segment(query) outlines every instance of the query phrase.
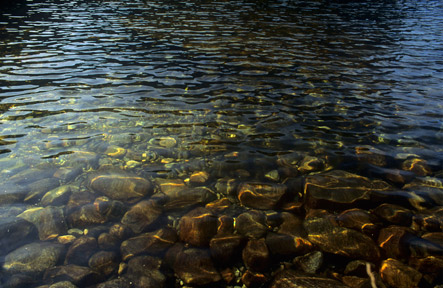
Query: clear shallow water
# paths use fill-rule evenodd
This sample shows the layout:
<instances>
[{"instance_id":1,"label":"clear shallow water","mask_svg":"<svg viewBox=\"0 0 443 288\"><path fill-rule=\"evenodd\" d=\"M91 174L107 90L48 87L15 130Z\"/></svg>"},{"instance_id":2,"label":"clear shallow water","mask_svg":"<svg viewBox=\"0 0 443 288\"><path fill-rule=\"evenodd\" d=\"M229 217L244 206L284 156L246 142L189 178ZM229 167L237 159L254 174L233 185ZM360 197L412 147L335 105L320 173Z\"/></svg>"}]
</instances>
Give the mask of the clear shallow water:
<instances>
[{"instance_id":1,"label":"clear shallow water","mask_svg":"<svg viewBox=\"0 0 443 288\"><path fill-rule=\"evenodd\" d=\"M23 5L0 10L0 165L5 205L32 205L21 197L8 197L30 189L22 187L42 178L33 174L19 183L12 177L18 173L42 167L79 167L84 171L92 171L108 164L147 177L187 178L193 171L206 170L217 178L226 176L268 181L267 173L278 168L277 158L289 152L318 157L327 162L325 169L344 169L367 176L379 173L358 164L355 147L372 147L388 159L388 168L397 168L403 160L413 157L425 160L432 171L428 176L442 178L443 152L442 90L443 85L443 6L440 1L172 1L30 1ZM131 152L120 158L108 156L110 147L121 147ZM82 174L73 183L83 183Z\"/></svg>"}]
</instances>

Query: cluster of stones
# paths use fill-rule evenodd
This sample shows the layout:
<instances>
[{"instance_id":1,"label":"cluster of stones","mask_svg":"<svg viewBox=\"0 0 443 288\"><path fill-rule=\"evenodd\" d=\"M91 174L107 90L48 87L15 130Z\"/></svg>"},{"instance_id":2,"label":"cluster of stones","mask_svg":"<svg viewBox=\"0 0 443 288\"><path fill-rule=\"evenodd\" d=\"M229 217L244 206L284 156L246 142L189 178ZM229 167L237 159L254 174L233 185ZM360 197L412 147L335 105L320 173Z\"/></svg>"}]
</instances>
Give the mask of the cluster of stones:
<instances>
[{"instance_id":1,"label":"cluster of stones","mask_svg":"<svg viewBox=\"0 0 443 288\"><path fill-rule=\"evenodd\" d=\"M120 169L101 169L88 174L83 185L54 185L50 191L35 189L26 193L26 201L40 204L28 209L17 207L2 215L0 226L1 233L0 252L5 255L1 275L4 287L29 287L38 283L48 283L40 287L176 287L180 286L233 287L393 287L433 287L442 281L443 261L443 191L441 184L425 161L417 158L404 160L400 169L386 169L386 157L367 147L360 147L355 151L362 163L376 167L382 177L372 179L342 170L327 168L326 160L312 156L300 157L285 154L277 160L278 169L265 174L266 181L249 180L244 177L217 177L204 171L194 171L185 178L155 177L151 179ZM81 173L62 168L55 170L40 170L54 178Z\"/></svg>"}]
</instances>

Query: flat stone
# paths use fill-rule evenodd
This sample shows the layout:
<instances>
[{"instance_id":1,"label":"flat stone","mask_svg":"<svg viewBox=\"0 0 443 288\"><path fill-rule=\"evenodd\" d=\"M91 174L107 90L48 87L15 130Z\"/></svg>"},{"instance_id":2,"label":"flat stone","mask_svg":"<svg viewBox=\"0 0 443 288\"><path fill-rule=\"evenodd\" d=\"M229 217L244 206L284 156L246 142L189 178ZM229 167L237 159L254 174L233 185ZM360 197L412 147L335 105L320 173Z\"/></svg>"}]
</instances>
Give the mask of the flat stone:
<instances>
[{"instance_id":1,"label":"flat stone","mask_svg":"<svg viewBox=\"0 0 443 288\"><path fill-rule=\"evenodd\" d=\"M67 231L67 226L62 207L54 207L50 206L45 208L41 207L33 208L27 210L17 216L34 224L38 231L40 240L48 240L56 238L57 236L65 234Z\"/></svg>"},{"instance_id":2,"label":"flat stone","mask_svg":"<svg viewBox=\"0 0 443 288\"><path fill-rule=\"evenodd\" d=\"M121 201L117 201L111 200L105 197L97 197L93 203L89 203L80 207L77 209L73 209L71 213L68 215L67 219L70 226L78 228L86 228L92 226L103 224L108 222L114 220L121 218L126 211L126 207Z\"/></svg>"},{"instance_id":3,"label":"flat stone","mask_svg":"<svg viewBox=\"0 0 443 288\"><path fill-rule=\"evenodd\" d=\"M217 217L204 208L200 207L191 211L182 217L179 222L179 236L180 240L195 246L208 246L210 240L217 232L217 223L218 225Z\"/></svg>"},{"instance_id":4,"label":"flat stone","mask_svg":"<svg viewBox=\"0 0 443 288\"><path fill-rule=\"evenodd\" d=\"M4 255L27 243L27 242L32 241L38 239L37 230L33 224L23 219L14 217L6 217L0 219L0 235L2 235L0 238L0 255Z\"/></svg>"},{"instance_id":5,"label":"flat stone","mask_svg":"<svg viewBox=\"0 0 443 288\"><path fill-rule=\"evenodd\" d=\"M325 167L325 163L323 159L313 156L306 155L298 164L298 171L303 174L307 174L308 173L321 171Z\"/></svg>"},{"instance_id":6,"label":"flat stone","mask_svg":"<svg viewBox=\"0 0 443 288\"><path fill-rule=\"evenodd\" d=\"M246 241L245 237L235 234L228 234L222 233L224 234L218 234L210 240L209 246L212 257L216 262L221 264L226 265L230 263L234 263L235 260L238 259L243 245Z\"/></svg>"},{"instance_id":7,"label":"flat stone","mask_svg":"<svg viewBox=\"0 0 443 288\"><path fill-rule=\"evenodd\" d=\"M158 178L154 180L159 187L161 192L168 196L170 196L177 192L186 188L185 182L181 179L168 179Z\"/></svg>"},{"instance_id":8,"label":"flat stone","mask_svg":"<svg viewBox=\"0 0 443 288\"><path fill-rule=\"evenodd\" d=\"M416 270L410 267L395 259L390 258L385 260L381 263L380 274L383 280L391 286L395 288L411 288L418 287L418 284L422 278L422 274Z\"/></svg>"},{"instance_id":9,"label":"flat stone","mask_svg":"<svg viewBox=\"0 0 443 288\"><path fill-rule=\"evenodd\" d=\"M83 266L87 266L90 257L94 254L97 249L98 245L97 244L97 240L93 237L84 236L75 240L71 245L68 250L66 254L65 260L65 264L74 264Z\"/></svg>"},{"instance_id":10,"label":"flat stone","mask_svg":"<svg viewBox=\"0 0 443 288\"><path fill-rule=\"evenodd\" d=\"M387 257L395 258L400 259L407 258L410 252L409 251L407 241L410 237L413 237L412 231L406 227L394 226L391 226L381 229L378 238L378 244L381 249L383 249Z\"/></svg>"},{"instance_id":11,"label":"flat stone","mask_svg":"<svg viewBox=\"0 0 443 288\"><path fill-rule=\"evenodd\" d=\"M349 287L340 282L336 280L315 275L302 273L294 270L286 269L279 273L275 276L273 281L270 286L270 288L332 288L347 288Z\"/></svg>"},{"instance_id":12,"label":"flat stone","mask_svg":"<svg viewBox=\"0 0 443 288\"><path fill-rule=\"evenodd\" d=\"M414 173L419 176L425 176L429 175L433 172L432 171L425 160L417 158L411 158L413 159L408 159L403 162L401 167L403 170L410 171Z\"/></svg>"},{"instance_id":13,"label":"flat stone","mask_svg":"<svg viewBox=\"0 0 443 288\"><path fill-rule=\"evenodd\" d=\"M88 267L69 264L70 265L56 266L50 269L45 273L44 278L46 280L50 280L54 281L55 280L60 281L67 280L79 287L88 287L97 283L103 281L103 277Z\"/></svg>"},{"instance_id":14,"label":"flat stone","mask_svg":"<svg viewBox=\"0 0 443 288\"><path fill-rule=\"evenodd\" d=\"M125 214L121 220L121 223L129 227L135 233L140 233L142 232L157 220L162 213L162 209L160 205L158 205L155 201L151 200L144 200L139 202L130 208Z\"/></svg>"},{"instance_id":15,"label":"flat stone","mask_svg":"<svg viewBox=\"0 0 443 288\"><path fill-rule=\"evenodd\" d=\"M285 194L287 189L286 185L282 184L275 184L256 182L248 182L240 184L238 188L238 199L242 205L252 208L259 209L273 209L279 202Z\"/></svg>"},{"instance_id":16,"label":"flat stone","mask_svg":"<svg viewBox=\"0 0 443 288\"><path fill-rule=\"evenodd\" d=\"M112 170L108 171L99 172L91 176L89 180L89 184L95 191L99 192L108 197L115 200L121 200L125 201L139 199L149 195L152 193L153 189L151 182L146 179L122 170Z\"/></svg>"},{"instance_id":17,"label":"flat stone","mask_svg":"<svg viewBox=\"0 0 443 288\"><path fill-rule=\"evenodd\" d=\"M384 203L374 209L373 213L379 217L387 221L397 225L405 226L407 227L411 225L412 219L413 214L412 214L411 210L402 207L397 205L386 203Z\"/></svg>"},{"instance_id":18,"label":"flat stone","mask_svg":"<svg viewBox=\"0 0 443 288\"><path fill-rule=\"evenodd\" d=\"M111 251L99 251L91 256L88 262L89 267L100 274L108 276L117 270L119 264L118 259L119 261L118 256L115 252Z\"/></svg>"},{"instance_id":19,"label":"flat stone","mask_svg":"<svg viewBox=\"0 0 443 288\"><path fill-rule=\"evenodd\" d=\"M194 188L187 188L180 190L175 190L172 192L166 194L167 200L163 207L166 210L175 210L180 209L180 210L188 208L194 206L198 204L205 204L211 202L217 198L214 192L210 189L206 187L196 187Z\"/></svg>"},{"instance_id":20,"label":"flat stone","mask_svg":"<svg viewBox=\"0 0 443 288\"><path fill-rule=\"evenodd\" d=\"M176 233L173 229L167 228L162 228L152 232L145 233L135 237L126 240L121 243L120 249L123 260L126 260L134 256L142 253L157 254L161 253L165 251L172 246L176 242L178 237Z\"/></svg>"},{"instance_id":21,"label":"flat stone","mask_svg":"<svg viewBox=\"0 0 443 288\"><path fill-rule=\"evenodd\" d=\"M248 269L259 272L264 272L268 268L270 259L270 253L265 241L265 239L250 239L247 243L245 247L242 252L242 258L245 265Z\"/></svg>"},{"instance_id":22,"label":"flat stone","mask_svg":"<svg viewBox=\"0 0 443 288\"><path fill-rule=\"evenodd\" d=\"M204 285L220 281L222 278L220 274L215 267L207 250L206 249L192 248L185 249L185 247L181 244L177 244L168 251L166 258L170 258L168 261L177 275L185 284L192 285Z\"/></svg>"},{"instance_id":23,"label":"flat stone","mask_svg":"<svg viewBox=\"0 0 443 288\"><path fill-rule=\"evenodd\" d=\"M304 223L304 227L308 233L308 240L319 247L322 251L339 255L355 259L361 259L371 261L377 261L380 257L380 252L377 246L370 237L360 232L347 228L334 226L334 221L328 218L333 216L328 216L322 217L307 218Z\"/></svg>"},{"instance_id":24,"label":"flat stone","mask_svg":"<svg viewBox=\"0 0 443 288\"><path fill-rule=\"evenodd\" d=\"M260 238L264 236L269 229L266 222L266 215L263 211L251 210L241 214L236 218L235 225L237 232L241 235L252 238Z\"/></svg>"},{"instance_id":25,"label":"flat stone","mask_svg":"<svg viewBox=\"0 0 443 288\"><path fill-rule=\"evenodd\" d=\"M65 205L69 199L69 197L73 189L75 189L73 186L69 185L63 185L49 191L44 194L40 202L41 206L52 206Z\"/></svg>"},{"instance_id":26,"label":"flat stone","mask_svg":"<svg viewBox=\"0 0 443 288\"><path fill-rule=\"evenodd\" d=\"M64 248L64 245L45 242L34 242L20 247L6 255L3 268L6 272L13 273L18 273L41 274L46 270L54 266L58 261Z\"/></svg>"},{"instance_id":27,"label":"flat stone","mask_svg":"<svg viewBox=\"0 0 443 288\"><path fill-rule=\"evenodd\" d=\"M305 272L310 274L314 274L320 269L323 264L323 258L324 260L323 253L320 251L316 251L308 253L302 256L295 257L293 261L294 264Z\"/></svg>"},{"instance_id":28,"label":"flat stone","mask_svg":"<svg viewBox=\"0 0 443 288\"><path fill-rule=\"evenodd\" d=\"M355 203L362 201L366 201L370 199L372 191L385 191L391 189L390 185L383 181L379 180L369 180L368 178L355 174L339 170L334 170L332 171L307 177L305 184L305 203L310 208L319 208L323 207L327 209L331 207L343 207L355 205Z\"/></svg>"},{"instance_id":29,"label":"flat stone","mask_svg":"<svg viewBox=\"0 0 443 288\"><path fill-rule=\"evenodd\" d=\"M378 218L368 212L368 211L356 208L348 209L349 210L344 211L337 216L337 221L340 226L361 231L367 235L372 236L377 235L380 226L376 224Z\"/></svg>"}]
</instances>

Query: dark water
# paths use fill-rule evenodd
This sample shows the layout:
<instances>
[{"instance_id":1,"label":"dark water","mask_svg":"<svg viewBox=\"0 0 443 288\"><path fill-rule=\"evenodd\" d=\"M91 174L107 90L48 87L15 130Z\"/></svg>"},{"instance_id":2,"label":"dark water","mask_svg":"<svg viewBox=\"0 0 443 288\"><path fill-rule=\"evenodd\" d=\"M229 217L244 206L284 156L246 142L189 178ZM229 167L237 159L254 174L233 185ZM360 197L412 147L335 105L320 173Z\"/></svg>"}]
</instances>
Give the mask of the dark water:
<instances>
[{"instance_id":1,"label":"dark water","mask_svg":"<svg viewBox=\"0 0 443 288\"><path fill-rule=\"evenodd\" d=\"M213 189L216 182L223 177L283 184L286 178L301 177L338 169L385 181L400 191L405 183L385 176L385 171L409 171L404 162L411 159L424 163L424 173L413 171L410 177L440 188L443 174L443 2L436 1L85 1L29 1L0 8L0 164L2 188L2 217L8 219L32 207L40 207L40 198L48 191L60 185L74 185L80 190L88 190L86 175L106 166L125 170L153 181L158 178L186 179L196 171L207 171L211 177L206 186ZM320 165L310 169L300 169L302 164L293 162L289 172L282 168L280 157L296 153L296 159L315 159ZM54 177L50 172L63 168L77 170L72 178ZM383 164L370 160L363 164L356 151L371 151L369 159L385 159ZM423 205L430 209L443 204L436 200ZM59 184L45 184L41 180L55 178ZM124 156L115 156L112 149L122 149Z\"/></svg>"}]
</instances>

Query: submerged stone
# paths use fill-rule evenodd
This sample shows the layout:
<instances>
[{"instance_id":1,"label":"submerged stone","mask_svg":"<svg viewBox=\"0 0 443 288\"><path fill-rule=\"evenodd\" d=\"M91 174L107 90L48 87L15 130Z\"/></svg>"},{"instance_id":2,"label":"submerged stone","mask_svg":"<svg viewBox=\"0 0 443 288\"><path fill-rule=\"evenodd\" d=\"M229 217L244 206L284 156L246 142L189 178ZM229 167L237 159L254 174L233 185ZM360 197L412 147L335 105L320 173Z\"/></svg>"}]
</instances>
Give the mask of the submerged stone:
<instances>
[{"instance_id":1,"label":"submerged stone","mask_svg":"<svg viewBox=\"0 0 443 288\"><path fill-rule=\"evenodd\" d=\"M177 244L168 250L167 257L174 271L183 282L189 285L204 285L220 281L222 278L220 274L215 267L207 250L195 248L190 248L186 249L182 244Z\"/></svg>"},{"instance_id":2,"label":"submerged stone","mask_svg":"<svg viewBox=\"0 0 443 288\"><path fill-rule=\"evenodd\" d=\"M160 272L160 268L162 263L160 259L155 257L147 256L139 256L131 259L128 263L128 267L126 277L132 280L136 287L153 288L160 288L164 287L164 282L166 281L166 277Z\"/></svg>"},{"instance_id":3,"label":"submerged stone","mask_svg":"<svg viewBox=\"0 0 443 288\"><path fill-rule=\"evenodd\" d=\"M270 257L270 253L265 241L265 239L250 239L246 245L242 252L242 258L245 265L248 269L259 272L264 272L269 265Z\"/></svg>"},{"instance_id":4,"label":"submerged stone","mask_svg":"<svg viewBox=\"0 0 443 288\"><path fill-rule=\"evenodd\" d=\"M413 213L410 210L397 205L390 204L386 203L384 203L374 209L373 213L379 217L393 224L395 224L407 227L411 225Z\"/></svg>"},{"instance_id":5,"label":"submerged stone","mask_svg":"<svg viewBox=\"0 0 443 288\"><path fill-rule=\"evenodd\" d=\"M88 262L89 267L100 274L108 276L117 270L119 264L118 260L118 256L115 252L111 251L99 251L91 256Z\"/></svg>"},{"instance_id":6,"label":"submerged stone","mask_svg":"<svg viewBox=\"0 0 443 288\"><path fill-rule=\"evenodd\" d=\"M90 257L96 250L98 246L97 241L94 237L83 236L75 240L71 245L68 250L66 254L65 260L65 264L74 264L86 266L88 263Z\"/></svg>"},{"instance_id":7,"label":"submerged stone","mask_svg":"<svg viewBox=\"0 0 443 288\"><path fill-rule=\"evenodd\" d=\"M252 208L259 209L273 209L279 202L285 194L287 189L286 185L282 184L275 184L256 182L248 182L240 184L238 188L238 199L242 205Z\"/></svg>"},{"instance_id":8,"label":"submerged stone","mask_svg":"<svg viewBox=\"0 0 443 288\"><path fill-rule=\"evenodd\" d=\"M146 179L122 170L109 170L111 171L98 172L89 178L89 185L96 191L99 192L108 197L115 200L121 200L125 201L139 199L149 195L152 193L153 189L151 182Z\"/></svg>"},{"instance_id":9,"label":"submerged stone","mask_svg":"<svg viewBox=\"0 0 443 288\"><path fill-rule=\"evenodd\" d=\"M355 150L356 154L359 161L365 163L371 164L377 166L384 167L387 165L387 161L386 154L382 151L378 149L371 146L359 146L355 148Z\"/></svg>"},{"instance_id":10,"label":"submerged stone","mask_svg":"<svg viewBox=\"0 0 443 288\"><path fill-rule=\"evenodd\" d=\"M390 258L383 261L380 268L380 274L383 280L391 286L395 288L411 288L418 287L418 284L422 278L422 274L416 270L410 267L395 259Z\"/></svg>"},{"instance_id":11,"label":"submerged stone","mask_svg":"<svg viewBox=\"0 0 443 288\"><path fill-rule=\"evenodd\" d=\"M355 208L344 211L337 216L337 220L340 226L357 230L362 232L368 235L372 236L376 235L381 226L375 224L378 218L376 217L365 210Z\"/></svg>"},{"instance_id":12,"label":"submerged stone","mask_svg":"<svg viewBox=\"0 0 443 288\"><path fill-rule=\"evenodd\" d=\"M69 199L69 197L74 187L70 185L63 185L51 190L44 194L41 200L40 204L43 206L50 206L65 205Z\"/></svg>"},{"instance_id":13,"label":"submerged stone","mask_svg":"<svg viewBox=\"0 0 443 288\"><path fill-rule=\"evenodd\" d=\"M391 188L387 183L380 180L369 180L368 178L355 174L339 170L334 170L326 173L308 176L305 183L305 202L309 208L317 208L322 207L326 208L335 207L340 208L340 207L353 205L357 202L362 201L369 200L372 191L381 191L390 190Z\"/></svg>"},{"instance_id":14,"label":"submerged stone","mask_svg":"<svg viewBox=\"0 0 443 288\"><path fill-rule=\"evenodd\" d=\"M45 273L44 278L45 280L49 280L58 279L56 280L64 279L68 280L79 287L88 287L97 283L103 280L103 276L94 271L88 267L69 264L70 265L57 266L50 269Z\"/></svg>"},{"instance_id":15,"label":"submerged stone","mask_svg":"<svg viewBox=\"0 0 443 288\"><path fill-rule=\"evenodd\" d=\"M211 239L209 244L210 250L212 257L217 263L221 263L223 265L228 265L238 259L243 245L245 241L245 238L239 235L235 234L218 234Z\"/></svg>"},{"instance_id":16,"label":"submerged stone","mask_svg":"<svg viewBox=\"0 0 443 288\"><path fill-rule=\"evenodd\" d=\"M252 270L246 270L244 274L242 276L241 280L244 285L249 288L262 287L268 280L268 279L264 274L251 271Z\"/></svg>"},{"instance_id":17,"label":"submerged stone","mask_svg":"<svg viewBox=\"0 0 443 288\"><path fill-rule=\"evenodd\" d=\"M304 227L308 233L308 237L309 241L318 246L322 251L339 255L355 259L362 259L370 261L377 261L380 257L380 252L377 246L369 236L355 230L337 226L334 220L330 219L332 217L330 216L323 217L307 218L304 223Z\"/></svg>"},{"instance_id":18,"label":"submerged stone","mask_svg":"<svg viewBox=\"0 0 443 288\"><path fill-rule=\"evenodd\" d=\"M62 207L53 207L52 206L43 208L41 207L28 209L16 217L24 219L34 224L38 231L40 240L49 240L57 237L57 236L65 234L67 231L67 226Z\"/></svg>"},{"instance_id":19,"label":"submerged stone","mask_svg":"<svg viewBox=\"0 0 443 288\"><path fill-rule=\"evenodd\" d=\"M123 260L126 260L134 256L142 253L157 254L161 253L165 251L170 247L176 243L178 237L176 233L173 229L167 228L161 228L159 230L142 234L138 236L128 239L122 242L120 249Z\"/></svg>"},{"instance_id":20,"label":"submerged stone","mask_svg":"<svg viewBox=\"0 0 443 288\"><path fill-rule=\"evenodd\" d=\"M270 288L301 288L299 287L308 288L344 288L349 287L336 280L315 275L302 273L294 270L286 269L279 273L275 276L273 281L270 286Z\"/></svg>"},{"instance_id":21,"label":"submerged stone","mask_svg":"<svg viewBox=\"0 0 443 288\"><path fill-rule=\"evenodd\" d=\"M316 251L308 253L302 256L295 257L293 261L294 264L305 272L310 274L314 274L320 269L323 264L323 258L324 260L323 253L320 251Z\"/></svg>"},{"instance_id":22,"label":"submerged stone","mask_svg":"<svg viewBox=\"0 0 443 288\"><path fill-rule=\"evenodd\" d=\"M235 221L235 227L239 234L247 237L254 238L260 238L264 236L269 229L266 222L266 215L263 211L251 210L241 214L237 217Z\"/></svg>"},{"instance_id":23,"label":"submerged stone","mask_svg":"<svg viewBox=\"0 0 443 288\"><path fill-rule=\"evenodd\" d=\"M37 230L33 224L23 219L14 217L0 218L0 255L4 255L17 248L25 244L30 241L38 239Z\"/></svg>"},{"instance_id":24,"label":"submerged stone","mask_svg":"<svg viewBox=\"0 0 443 288\"><path fill-rule=\"evenodd\" d=\"M217 232L217 227L218 221L216 216L211 213L207 209L200 207L191 211L185 215L180 219L179 226L179 234L180 240L195 246L208 246L210 240Z\"/></svg>"},{"instance_id":25,"label":"submerged stone","mask_svg":"<svg viewBox=\"0 0 443 288\"><path fill-rule=\"evenodd\" d=\"M64 245L45 242L34 242L18 248L6 255L3 266L3 268L6 272L13 273L20 273L39 274L54 266L58 261L64 248Z\"/></svg>"},{"instance_id":26,"label":"submerged stone","mask_svg":"<svg viewBox=\"0 0 443 288\"><path fill-rule=\"evenodd\" d=\"M155 201L151 200L144 200L139 202L130 208L125 214L121 220L121 224L128 226L135 233L140 233L156 221L162 213L162 208Z\"/></svg>"},{"instance_id":27,"label":"submerged stone","mask_svg":"<svg viewBox=\"0 0 443 288\"><path fill-rule=\"evenodd\" d=\"M217 198L214 192L208 188L204 187L197 187L193 188L187 188L179 190L175 190L172 192L166 193L167 198L166 202L163 206L165 210L169 210L184 209L194 206L198 204L205 204L211 202Z\"/></svg>"},{"instance_id":28,"label":"submerged stone","mask_svg":"<svg viewBox=\"0 0 443 288\"><path fill-rule=\"evenodd\" d=\"M413 237L412 231L406 227L394 226L391 226L381 229L378 238L378 243L381 249L383 249L388 258L389 257L400 259L403 259L409 256L409 251L407 241L410 237Z\"/></svg>"},{"instance_id":29,"label":"submerged stone","mask_svg":"<svg viewBox=\"0 0 443 288\"><path fill-rule=\"evenodd\" d=\"M413 159L408 159L403 162L402 165L402 169L408 171L410 171L414 173L419 176L425 176L429 175L433 172L432 171L425 160L417 158L411 158Z\"/></svg>"}]
</instances>

